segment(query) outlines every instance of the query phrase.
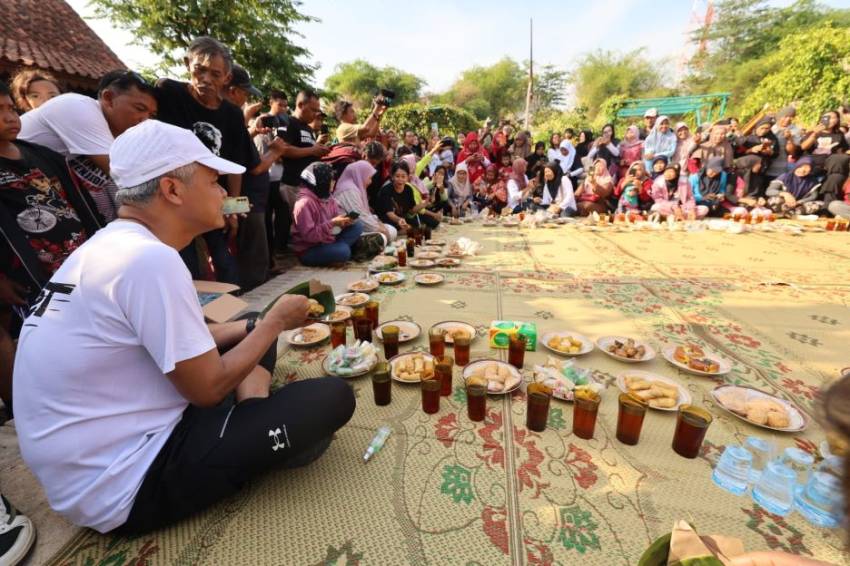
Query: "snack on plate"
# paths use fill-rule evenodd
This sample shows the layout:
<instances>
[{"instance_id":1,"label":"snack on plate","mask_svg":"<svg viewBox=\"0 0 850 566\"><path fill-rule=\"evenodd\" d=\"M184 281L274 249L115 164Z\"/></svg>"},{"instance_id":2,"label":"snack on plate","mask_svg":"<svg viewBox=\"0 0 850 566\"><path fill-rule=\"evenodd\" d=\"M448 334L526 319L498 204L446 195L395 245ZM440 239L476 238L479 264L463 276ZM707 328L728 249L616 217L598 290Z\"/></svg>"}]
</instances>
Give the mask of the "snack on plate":
<instances>
[{"instance_id":1,"label":"snack on plate","mask_svg":"<svg viewBox=\"0 0 850 566\"><path fill-rule=\"evenodd\" d=\"M485 382L489 393L499 393L510 390L520 383L521 378L517 376L510 370L506 364L495 362L487 362L475 366L467 378L468 383L484 385Z\"/></svg>"},{"instance_id":2,"label":"snack on plate","mask_svg":"<svg viewBox=\"0 0 850 566\"><path fill-rule=\"evenodd\" d=\"M465 328L459 327L450 327L445 329L446 338L451 338L451 341L453 341L457 338L471 337L469 333Z\"/></svg>"},{"instance_id":3,"label":"snack on plate","mask_svg":"<svg viewBox=\"0 0 850 566\"><path fill-rule=\"evenodd\" d=\"M363 303L363 297L355 293L349 294L342 297L338 302L343 305L349 306L354 305L358 305Z\"/></svg>"},{"instance_id":4,"label":"snack on plate","mask_svg":"<svg viewBox=\"0 0 850 566\"><path fill-rule=\"evenodd\" d=\"M315 328L305 327L299 333L294 336L293 340L296 342L310 343L315 341L321 337L323 333L316 329Z\"/></svg>"},{"instance_id":5,"label":"snack on plate","mask_svg":"<svg viewBox=\"0 0 850 566\"><path fill-rule=\"evenodd\" d=\"M662 381L645 379L644 377L632 376L625 376L624 381L628 392L638 398L645 402L651 407L668 409L673 408L677 405L679 396L679 391L677 387Z\"/></svg>"},{"instance_id":6,"label":"snack on plate","mask_svg":"<svg viewBox=\"0 0 850 566\"><path fill-rule=\"evenodd\" d=\"M322 315L325 311L324 306L319 303L316 299L310 298L308 299L309 309L309 316L313 317L317 317Z\"/></svg>"},{"instance_id":7,"label":"snack on plate","mask_svg":"<svg viewBox=\"0 0 850 566\"><path fill-rule=\"evenodd\" d=\"M625 358L639 360L644 358L646 354L646 348L642 345L637 346L633 339L629 338L624 342L616 340L607 348L608 352L620 357Z\"/></svg>"},{"instance_id":8,"label":"snack on plate","mask_svg":"<svg viewBox=\"0 0 850 566\"><path fill-rule=\"evenodd\" d=\"M426 379L434 378L434 360L420 353L416 353L411 355L402 357L393 363L393 370L397 378L406 381L420 381Z\"/></svg>"},{"instance_id":9,"label":"snack on plate","mask_svg":"<svg viewBox=\"0 0 850 566\"><path fill-rule=\"evenodd\" d=\"M349 312L344 310L338 310L328 315L328 321L334 321L347 320L351 316Z\"/></svg>"},{"instance_id":10,"label":"snack on plate","mask_svg":"<svg viewBox=\"0 0 850 566\"><path fill-rule=\"evenodd\" d=\"M565 336L561 337L557 336L553 336L547 343L548 347L561 352L568 353L579 353L583 348L583 343L579 340L576 339L571 336Z\"/></svg>"},{"instance_id":11,"label":"snack on plate","mask_svg":"<svg viewBox=\"0 0 850 566\"><path fill-rule=\"evenodd\" d=\"M441 275L437 274L425 273L416 276L416 281L421 283L428 284L432 284L441 282L445 278Z\"/></svg>"},{"instance_id":12,"label":"snack on plate","mask_svg":"<svg viewBox=\"0 0 850 566\"><path fill-rule=\"evenodd\" d=\"M371 280L360 280L352 283L349 287L350 290L357 291L365 291L373 288L375 286Z\"/></svg>"},{"instance_id":13,"label":"snack on plate","mask_svg":"<svg viewBox=\"0 0 850 566\"><path fill-rule=\"evenodd\" d=\"M786 407L777 401L765 397L751 396L748 389L730 388L718 391L717 398L727 409L744 417L755 424L764 425L776 428L787 428L790 424L790 416Z\"/></svg>"},{"instance_id":14,"label":"snack on plate","mask_svg":"<svg viewBox=\"0 0 850 566\"><path fill-rule=\"evenodd\" d=\"M328 356L327 362L328 370L332 373L339 376L349 376L366 372L377 363L377 349L369 342L362 342L358 340L351 346L340 345L332 351Z\"/></svg>"},{"instance_id":15,"label":"snack on plate","mask_svg":"<svg viewBox=\"0 0 850 566\"><path fill-rule=\"evenodd\" d=\"M674 359L681 364L686 365L691 369L706 373L718 373L720 369L719 363L709 358L705 357L705 352L698 346L693 344L689 344L685 346L677 346L673 355Z\"/></svg>"},{"instance_id":16,"label":"snack on plate","mask_svg":"<svg viewBox=\"0 0 850 566\"><path fill-rule=\"evenodd\" d=\"M377 276L378 281L381 283L391 283L398 282L399 278L398 274L394 273L385 273Z\"/></svg>"},{"instance_id":17,"label":"snack on plate","mask_svg":"<svg viewBox=\"0 0 850 566\"><path fill-rule=\"evenodd\" d=\"M584 389L588 389L597 393L601 392L603 386L590 378L591 370L576 367L573 360L563 360L549 355L546 363L542 365L534 365L534 382L540 383L551 389L554 397L568 401L573 399L576 392Z\"/></svg>"}]
</instances>

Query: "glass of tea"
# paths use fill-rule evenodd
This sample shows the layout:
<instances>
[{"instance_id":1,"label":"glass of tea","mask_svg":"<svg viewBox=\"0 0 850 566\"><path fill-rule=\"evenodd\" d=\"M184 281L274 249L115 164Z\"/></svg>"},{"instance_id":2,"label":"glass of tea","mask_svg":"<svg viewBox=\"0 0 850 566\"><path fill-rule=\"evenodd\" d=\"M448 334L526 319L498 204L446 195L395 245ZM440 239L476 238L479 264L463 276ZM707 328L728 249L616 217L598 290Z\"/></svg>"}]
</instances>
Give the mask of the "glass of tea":
<instances>
[{"instance_id":1,"label":"glass of tea","mask_svg":"<svg viewBox=\"0 0 850 566\"><path fill-rule=\"evenodd\" d=\"M682 405L678 410L677 422L672 444L673 450L681 456L692 459L697 457L704 439L707 429L713 419L710 413L702 408L691 405Z\"/></svg>"},{"instance_id":2,"label":"glass of tea","mask_svg":"<svg viewBox=\"0 0 850 566\"><path fill-rule=\"evenodd\" d=\"M366 316L370 321L372 325L372 329L376 329L379 324L379 302L375 301L370 301L366 303L365 308Z\"/></svg>"},{"instance_id":3,"label":"glass of tea","mask_svg":"<svg viewBox=\"0 0 850 566\"><path fill-rule=\"evenodd\" d=\"M441 387L440 394L443 396L448 396L452 393L453 379L453 367L454 361L451 356L438 357L435 367L435 375L441 382Z\"/></svg>"},{"instance_id":4,"label":"glass of tea","mask_svg":"<svg viewBox=\"0 0 850 566\"><path fill-rule=\"evenodd\" d=\"M365 341L372 342L372 322L369 318L364 316L365 317L358 318L354 320L354 330L355 338L363 342Z\"/></svg>"},{"instance_id":5,"label":"glass of tea","mask_svg":"<svg viewBox=\"0 0 850 566\"><path fill-rule=\"evenodd\" d=\"M406 243L406 249L407 255L411 258L415 257L415 239L412 237L408 237Z\"/></svg>"},{"instance_id":6,"label":"glass of tea","mask_svg":"<svg viewBox=\"0 0 850 566\"><path fill-rule=\"evenodd\" d=\"M341 345L345 345L347 341L347 321L334 321L330 323L331 341L332 348L335 348Z\"/></svg>"},{"instance_id":7,"label":"glass of tea","mask_svg":"<svg viewBox=\"0 0 850 566\"><path fill-rule=\"evenodd\" d=\"M414 234L415 245L420 246L422 245L423 241L423 236L424 236L422 228L417 228Z\"/></svg>"},{"instance_id":8,"label":"glass of tea","mask_svg":"<svg viewBox=\"0 0 850 566\"><path fill-rule=\"evenodd\" d=\"M514 333L509 337L508 359L509 363L518 369L522 369L523 365L527 342L527 336L518 333Z\"/></svg>"},{"instance_id":9,"label":"glass of tea","mask_svg":"<svg viewBox=\"0 0 850 566\"><path fill-rule=\"evenodd\" d=\"M405 267L407 260L407 252L406 247L402 247L400 246L397 251L397 258L399 267Z\"/></svg>"},{"instance_id":10,"label":"glass of tea","mask_svg":"<svg viewBox=\"0 0 850 566\"><path fill-rule=\"evenodd\" d=\"M551 389L539 383L530 383L527 388L527 404L526 427L530 430L537 432L543 432L547 427L549 409L552 393Z\"/></svg>"},{"instance_id":11,"label":"glass of tea","mask_svg":"<svg viewBox=\"0 0 850 566\"><path fill-rule=\"evenodd\" d=\"M432 228L428 225L427 224L422 228L423 234L423 239L427 241L432 239Z\"/></svg>"},{"instance_id":12,"label":"glass of tea","mask_svg":"<svg viewBox=\"0 0 850 566\"><path fill-rule=\"evenodd\" d=\"M638 443L643 423L647 408L647 404L638 398L628 394L624 393L619 396L619 408L616 435L616 438L621 442L628 445L635 445Z\"/></svg>"},{"instance_id":13,"label":"glass of tea","mask_svg":"<svg viewBox=\"0 0 850 566\"><path fill-rule=\"evenodd\" d=\"M578 391L575 396L574 402L573 421L573 432L577 437L585 439L592 439L593 437L598 410L601 399L599 395L590 391Z\"/></svg>"},{"instance_id":14,"label":"glass of tea","mask_svg":"<svg viewBox=\"0 0 850 566\"><path fill-rule=\"evenodd\" d=\"M455 361L457 365L462 367L467 365L469 363L470 353L471 336L466 332L456 332L453 338L454 346L453 344Z\"/></svg>"},{"instance_id":15,"label":"glass of tea","mask_svg":"<svg viewBox=\"0 0 850 566\"><path fill-rule=\"evenodd\" d=\"M431 356L442 357L445 353L445 336L446 332L444 328L433 327L429 329L429 343Z\"/></svg>"},{"instance_id":16,"label":"glass of tea","mask_svg":"<svg viewBox=\"0 0 850 566\"><path fill-rule=\"evenodd\" d=\"M467 385L466 389L467 399L467 408L468 416L471 421L480 422L485 419L486 411L486 406L487 388L483 385Z\"/></svg>"},{"instance_id":17,"label":"glass of tea","mask_svg":"<svg viewBox=\"0 0 850 566\"><path fill-rule=\"evenodd\" d=\"M399 336L400 330L398 326L394 325L386 325L381 328L381 337L383 342L385 359L389 360L397 355L399 351Z\"/></svg>"},{"instance_id":18,"label":"glass of tea","mask_svg":"<svg viewBox=\"0 0 850 566\"><path fill-rule=\"evenodd\" d=\"M441 381L435 377L421 380L422 402L422 406L424 413L433 414L439 412Z\"/></svg>"},{"instance_id":19,"label":"glass of tea","mask_svg":"<svg viewBox=\"0 0 850 566\"><path fill-rule=\"evenodd\" d=\"M376 405L381 406L390 404L391 400L391 381L389 369L389 364L386 362L379 362L376 366L372 378L373 390Z\"/></svg>"}]
</instances>

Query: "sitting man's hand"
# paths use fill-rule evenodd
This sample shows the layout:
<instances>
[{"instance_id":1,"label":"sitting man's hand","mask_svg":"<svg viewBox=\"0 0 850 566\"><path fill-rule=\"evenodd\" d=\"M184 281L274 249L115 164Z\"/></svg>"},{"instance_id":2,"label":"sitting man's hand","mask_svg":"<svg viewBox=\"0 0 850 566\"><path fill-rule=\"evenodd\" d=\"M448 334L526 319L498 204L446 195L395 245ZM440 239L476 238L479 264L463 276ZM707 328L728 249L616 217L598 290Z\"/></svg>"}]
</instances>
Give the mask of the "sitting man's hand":
<instances>
[{"instance_id":1,"label":"sitting man's hand","mask_svg":"<svg viewBox=\"0 0 850 566\"><path fill-rule=\"evenodd\" d=\"M264 320L276 325L281 331L293 329L303 326L308 316L309 310L309 303L307 298L301 295L283 295L266 314Z\"/></svg>"}]
</instances>

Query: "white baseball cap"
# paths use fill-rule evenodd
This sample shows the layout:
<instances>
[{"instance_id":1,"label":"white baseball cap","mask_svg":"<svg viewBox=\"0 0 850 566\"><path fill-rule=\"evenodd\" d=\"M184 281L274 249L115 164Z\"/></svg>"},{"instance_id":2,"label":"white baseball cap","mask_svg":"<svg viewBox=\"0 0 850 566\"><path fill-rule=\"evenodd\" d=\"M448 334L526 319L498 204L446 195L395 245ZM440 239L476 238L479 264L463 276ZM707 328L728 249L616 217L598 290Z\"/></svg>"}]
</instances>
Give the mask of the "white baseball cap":
<instances>
[{"instance_id":1,"label":"white baseball cap","mask_svg":"<svg viewBox=\"0 0 850 566\"><path fill-rule=\"evenodd\" d=\"M110 149L110 174L119 188L130 188L186 165L197 162L215 170L220 174L241 174L245 172L245 167L219 157L212 153L192 131L152 119L148 119L127 130L115 139Z\"/></svg>"},{"instance_id":2,"label":"white baseball cap","mask_svg":"<svg viewBox=\"0 0 850 566\"><path fill-rule=\"evenodd\" d=\"M647 110L646 110L644 114L644 117L656 117L658 116L658 112L656 108L651 108Z\"/></svg>"}]
</instances>

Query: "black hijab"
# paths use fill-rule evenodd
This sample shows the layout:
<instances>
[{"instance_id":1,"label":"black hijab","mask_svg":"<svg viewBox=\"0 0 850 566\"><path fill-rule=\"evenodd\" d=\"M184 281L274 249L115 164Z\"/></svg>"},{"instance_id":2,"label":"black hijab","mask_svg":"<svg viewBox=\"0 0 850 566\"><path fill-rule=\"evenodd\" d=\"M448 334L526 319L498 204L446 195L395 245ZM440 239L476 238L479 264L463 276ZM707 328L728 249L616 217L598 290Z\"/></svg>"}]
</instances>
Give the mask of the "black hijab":
<instances>
[{"instance_id":1,"label":"black hijab","mask_svg":"<svg viewBox=\"0 0 850 566\"><path fill-rule=\"evenodd\" d=\"M549 162L544 167L542 174L544 175L543 180L544 180L545 188L549 192L550 196L553 201L556 199L561 183L563 174L561 168L557 162ZM552 181L545 181L545 172L546 168L550 170L554 173L554 177Z\"/></svg>"},{"instance_id":2,"label":"black hijab","mask_svg":"<svg viewBox=\"0 0 850 566\"><path fill-rule=\"evenodd\" d=\"M331 193L331 186L333 178L333 170L331 166L322 162L314 162L305 168L301 175L302 184L308 188L320 199L324 200L329 198Z\"/></svg>"}]
</instances>

